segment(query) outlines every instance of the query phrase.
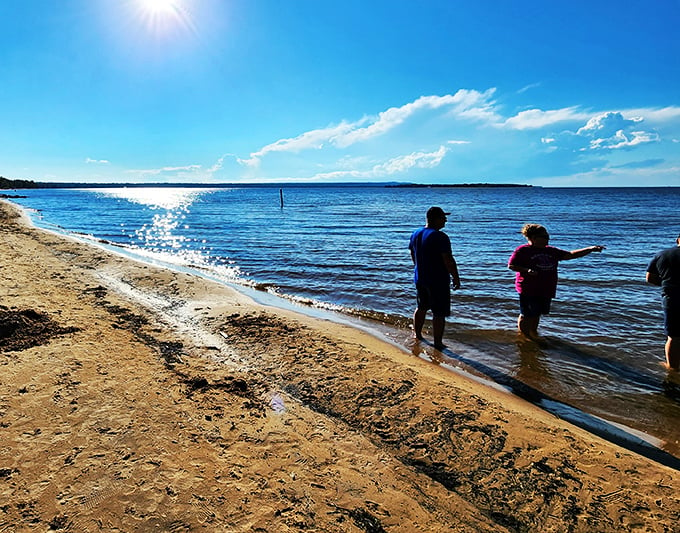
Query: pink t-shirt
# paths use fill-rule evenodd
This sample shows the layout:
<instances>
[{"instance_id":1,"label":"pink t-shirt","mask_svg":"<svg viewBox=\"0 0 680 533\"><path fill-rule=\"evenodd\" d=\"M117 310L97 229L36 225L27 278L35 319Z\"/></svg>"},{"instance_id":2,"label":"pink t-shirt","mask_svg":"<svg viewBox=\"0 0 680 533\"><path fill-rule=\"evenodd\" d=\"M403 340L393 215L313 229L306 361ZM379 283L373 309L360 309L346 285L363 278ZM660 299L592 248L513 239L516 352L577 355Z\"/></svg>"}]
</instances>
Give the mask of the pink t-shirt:
<instances>
[{"instance_id":1,"label":"pink t-shirt","mask_svg":"<svg viewBox=\"0 0 680 533\"><path fill-rule=\"evenodd\" d=\"M508 264L534 269L538 273L533 275L516 272L515 285L517 292L523 295L551 298L555 297L558 277L557 270L559 261L565 259L569 252L552 246L547 246L543 248L531 246L529 243L516 248L509 260Z\"/></svg>"}]
</instances>

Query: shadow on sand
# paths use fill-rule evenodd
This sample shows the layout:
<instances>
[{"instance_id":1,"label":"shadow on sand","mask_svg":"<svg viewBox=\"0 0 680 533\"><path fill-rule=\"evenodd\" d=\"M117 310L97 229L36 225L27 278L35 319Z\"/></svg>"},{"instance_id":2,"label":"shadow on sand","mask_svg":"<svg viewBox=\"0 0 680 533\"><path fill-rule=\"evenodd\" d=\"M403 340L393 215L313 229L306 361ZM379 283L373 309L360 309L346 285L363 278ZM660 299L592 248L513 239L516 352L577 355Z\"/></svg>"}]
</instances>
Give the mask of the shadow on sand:
<instances>
[{"instance_id":1,"label":"shadow on sand","mask_svg":"<svg viewBox=\"0 0 680 533\"><path fill-rule=\"evenodd\" d=\"M449 359L461 362L502 386L517 396L583 429L617 445L669 467L680 471L680 459L672 455L618 426L598 417L588 414L577 408L561 401L556 400L543 392L499 370L454 352L446 347L440 350L435 350L433 344L425 340L419 340L416 344L425 344ZM583 352L563 341L550 340L538 345L527 344L524 349L538 353L546 349L554 348L569 351L571 355L578 355L586 365L609 372L622 378L664 393L670 398L669 389L674 391L675 401L680 401L680 385L665 382L661 384L651 376L645 376L629 368L599 359ZM436 363L443 361L435 356L431 359Z\"/></svg>"}]
</instances>

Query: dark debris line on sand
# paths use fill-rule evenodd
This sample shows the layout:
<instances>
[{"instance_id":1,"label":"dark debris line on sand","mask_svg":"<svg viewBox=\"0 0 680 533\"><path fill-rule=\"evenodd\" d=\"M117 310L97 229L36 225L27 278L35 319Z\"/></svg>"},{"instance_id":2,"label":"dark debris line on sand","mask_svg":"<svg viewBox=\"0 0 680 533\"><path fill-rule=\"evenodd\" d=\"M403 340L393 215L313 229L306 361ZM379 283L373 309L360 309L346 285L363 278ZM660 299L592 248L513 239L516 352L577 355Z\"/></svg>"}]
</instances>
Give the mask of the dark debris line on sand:
<instances>
[{"instance_id":1,"label":"dark debris line on sand","mask_svg":"<svg viewBox=\"0 0 680 533\"><path fill-rule=\"evenodd\" d=\"M14 351L20 351L45 344L53 337L70 334L80 330L75 327L62 327L55 322L46 314L30 309L18 310L0 306L0 353Z\"/></svg>"},{"instance_id":2,"label":"dark debris line on sand","mask_svg":"<svg viewBox=\"0 0 680 533\"><path fill-rule=\"evenodd\" d=\"M157 348L167 367L172 367L177 363L181 363L184 352L184 347L181 342L171 341L160 341L144 331L145 327L149 324L149 319L145 316L135 313L124 307L110 303L105 299L108 293L108 289L102 286L85 288L82 293L91 295L95 298L96 304L101 306L117 319L113 326L117 328L130 330L140 341L146 344Z\"/></svg>"}]
</instances>

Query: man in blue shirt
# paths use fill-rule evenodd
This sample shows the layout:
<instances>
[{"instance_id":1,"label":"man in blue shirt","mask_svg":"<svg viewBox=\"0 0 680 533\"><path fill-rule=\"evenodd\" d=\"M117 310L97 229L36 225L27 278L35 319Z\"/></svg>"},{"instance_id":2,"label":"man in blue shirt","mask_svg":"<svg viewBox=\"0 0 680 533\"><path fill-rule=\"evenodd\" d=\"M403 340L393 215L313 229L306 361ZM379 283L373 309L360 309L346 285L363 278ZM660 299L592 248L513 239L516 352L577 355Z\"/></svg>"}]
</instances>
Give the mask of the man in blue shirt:
<instances>
[{"instance_id":1,"label":"man in blue shirt","mask_svg":"<svg viewBox=\"0 0 680 533\"><path fill-rule=\"evenodd\" d=\"M646 278L647 282L662 287L663 306L665 321L664 325L667 336L665 350L667 367L672 370L680 370L680 235L676 240L677 246L663 250L654 256L647 269Z\"/></svg>"},{"instance_id":2,"label":"man in blue shirt","mask_svg":"<svg viewBox=\"0 0 680 533\"><path fill-rule=\"evenodd\" d=\"M440 231L445 225L449 214L439 207L431 207L426 214L426 226L415 231L410 238L409 248L414 265L414 277L417 293L417 308L413 314L414 334L417 339L422 340L422 330L428 309L432 311L432 324L434 343L435 348L440 349L446 348L442 342L445 323L445 317L451 315L450 298L450 291L451 283L454 289L460 289L460 280L455 260L452 254L450 239L444 232Z\"/></svg>"}]
</instances>

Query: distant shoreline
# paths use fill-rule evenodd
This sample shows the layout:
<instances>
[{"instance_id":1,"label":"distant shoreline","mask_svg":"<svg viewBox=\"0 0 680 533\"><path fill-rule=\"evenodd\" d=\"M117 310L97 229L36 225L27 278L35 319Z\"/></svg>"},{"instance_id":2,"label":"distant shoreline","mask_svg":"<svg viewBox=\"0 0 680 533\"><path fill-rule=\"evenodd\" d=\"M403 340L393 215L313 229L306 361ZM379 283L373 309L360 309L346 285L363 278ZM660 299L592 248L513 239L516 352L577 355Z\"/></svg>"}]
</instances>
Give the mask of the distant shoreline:
<instances>
[{"instance_id":1,"label":"distant shoreline","mask_svg":"<svg viewBox=\"0 0 680 533\"><path fill-rule=\"evenodd\" d=\"M574 188L591 189L638 189L642 188L661 189L677 189L677 186L625 186L621 187L601 186L569 187L548 187L539 185L508 183L490 183L486 182L472 183L432 183L428 184L393 182L343 182L335 183L321 182L309 183L305 182L267 183L206 183L194 182L190 183L166 182L140 183L111 182L103 183L69 182L36 182L28 180L11 180L0 176L0 190L63 189L145 188L202 188L206 189L251 188L397 188L411 189L436 188L470 188L474 189L489 188L556 189L570 189Z\"/></svg>"},{"instance_id":2,"label":"distant shoreline","mask_svg":"<svg viewBox=\"0 0 680 533\"><path fill-rule=\"evenodd\" d=\"M62 189L85 188L212 188L220 189L225 188L273 188L296 187L312 188L355 187L402 188L516 188L531 188L537 186L525 184L486 183L436 184L403 183L391 182L376 182L354 183L349 182L333 183L297 183L293 182L287 183L174 183L170 182L148 183L94 183L72 182L36 182L20 180L4 180L4 183L0 183L0 189Z\"/></svg>"},{"instance_id":3,"label":"distant shoreline","mask_svg":"<svg viewBox=\"0 0 680 533\"><path fill-rule=\"evenodd\" d=\"M410 184L393 184L385 185L385 187L392 188L500 188L524 188L522 187L530 188L535 187L534 185L524 184L506 184L484 183L473 183L451 184Z\"/></svg>"}]
</instances>

